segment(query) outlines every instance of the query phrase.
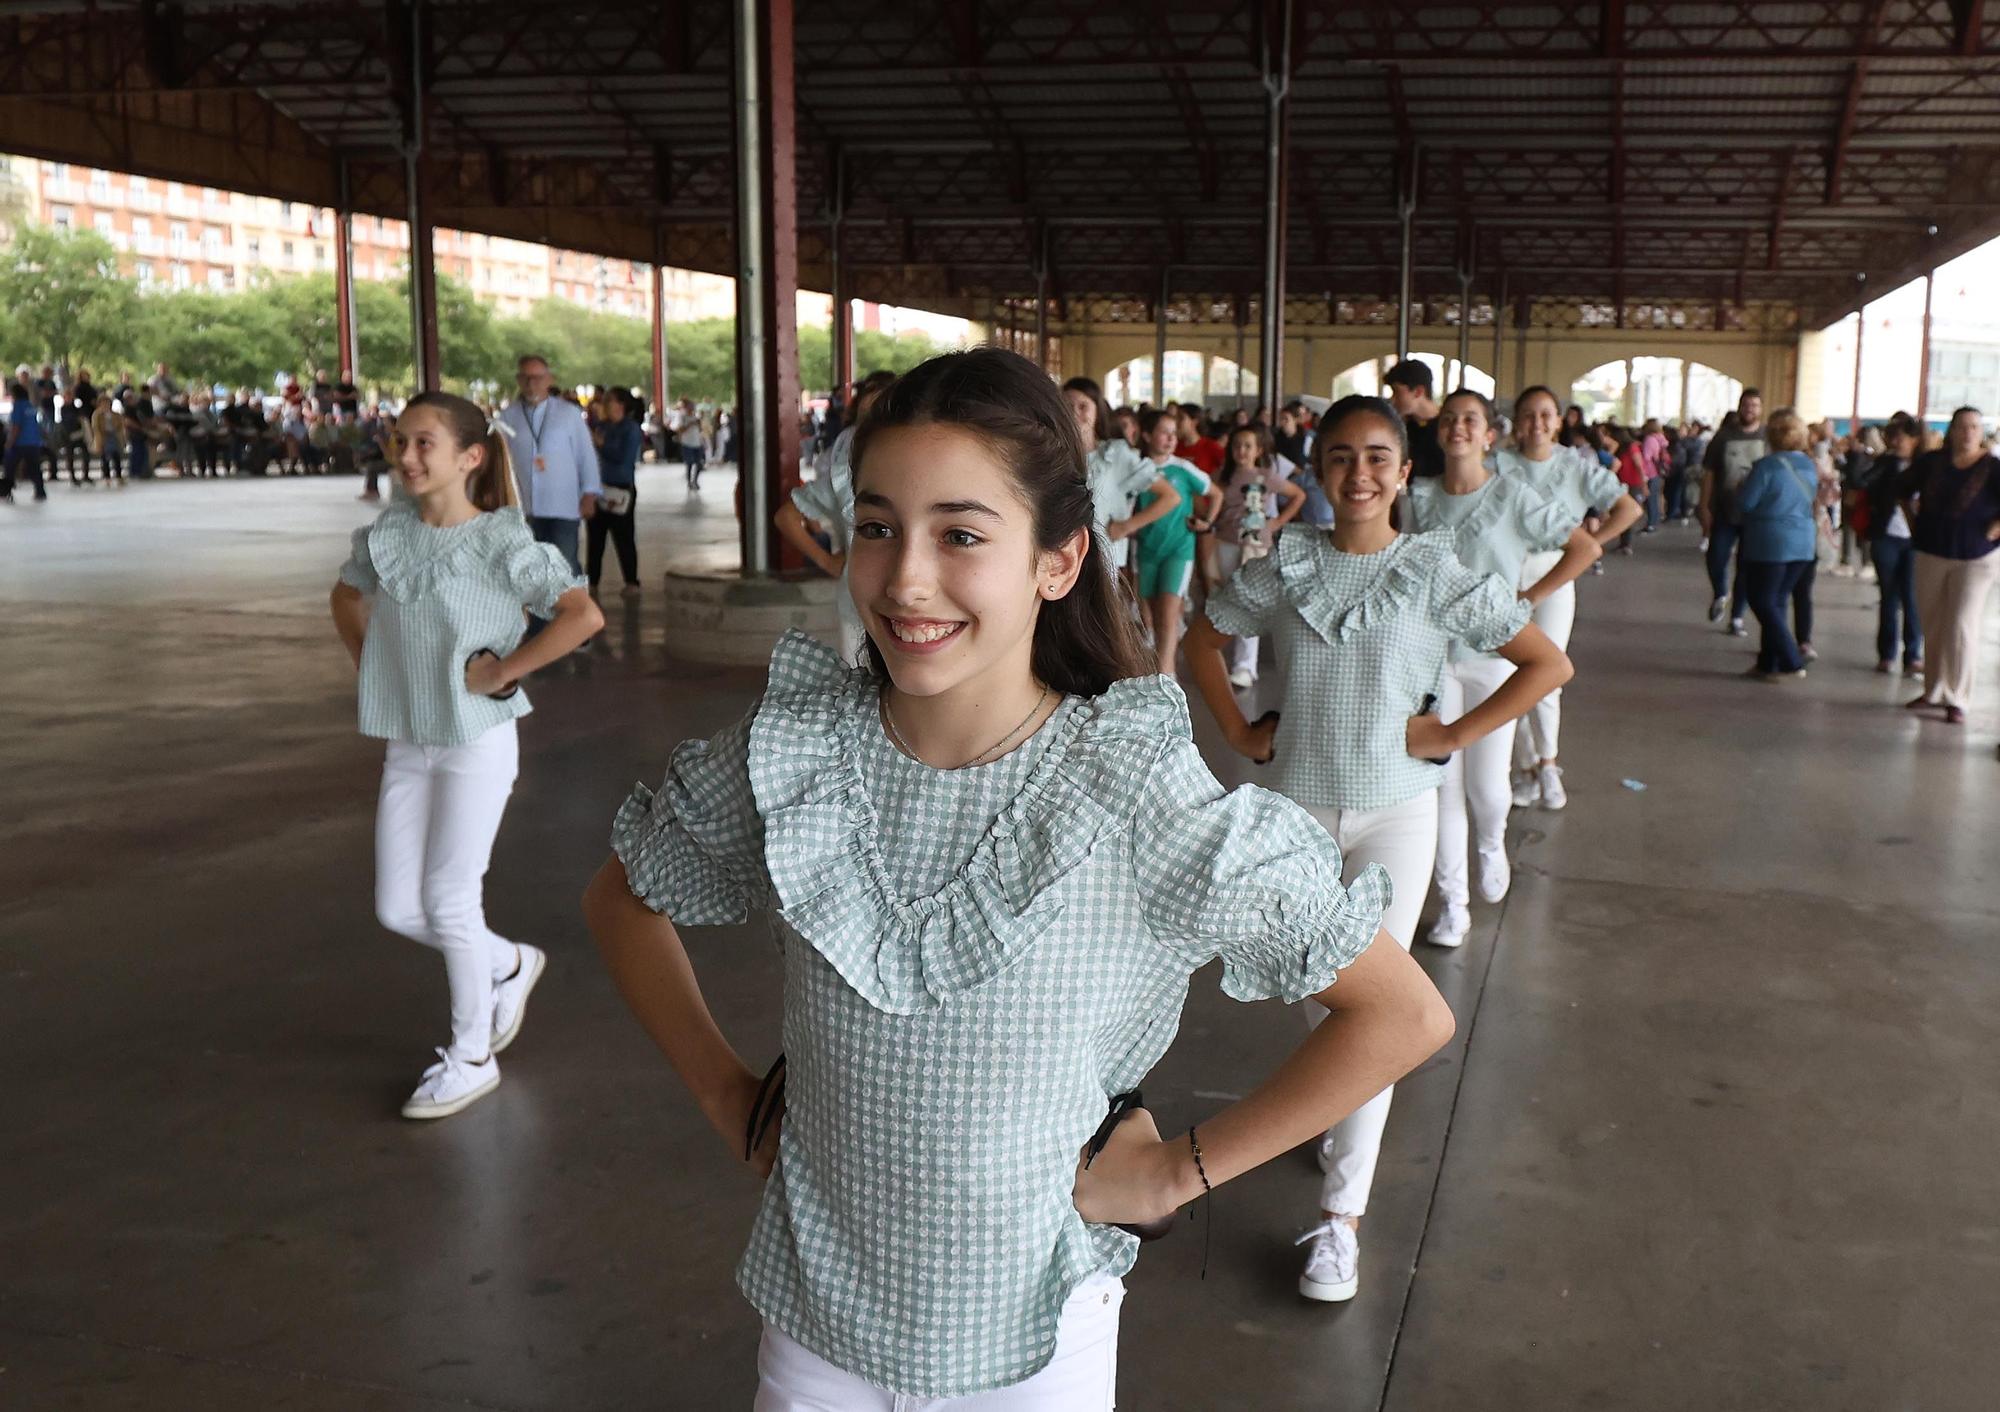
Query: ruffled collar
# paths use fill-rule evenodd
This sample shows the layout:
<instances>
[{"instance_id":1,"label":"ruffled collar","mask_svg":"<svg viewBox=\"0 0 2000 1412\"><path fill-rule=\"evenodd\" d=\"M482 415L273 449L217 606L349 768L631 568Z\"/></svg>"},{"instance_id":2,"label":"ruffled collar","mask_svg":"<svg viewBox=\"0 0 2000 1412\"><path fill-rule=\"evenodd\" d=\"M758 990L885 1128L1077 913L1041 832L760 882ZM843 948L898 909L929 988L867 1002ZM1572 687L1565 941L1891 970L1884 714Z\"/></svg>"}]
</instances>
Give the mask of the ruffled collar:
<instances>
[{"instance_id":1,"label":"ruffled collar","mask_svg":"<svg viewBox=\"0 0 2000 1412\"><path fill-rule=\"evenodd\" d=\"M1469 551L1505 522L1524 488L1520 481L1509 481L1497 474L1490 475L1481 487L1465 496L1448 495L1440 478L1424 481L1413 490L1413 506L1421 519L1428 507L1435 510L1453 502L1469 499L1477 501L1461 520L1450 526L1438 525L1434 530L1451 536L1462 561L1471 561ZM1434 532L1427 527L1419 532Z\"/></svg>"},{"instance_id":2,"label":"ruffled collar","mask_svg":"<svg viewBox=\"0 0 2000 1412\"><path fill-rule=\"evenodd\" d=\"M865 731L878 730L878 687L867 671L845 666L829 648L795 630L782 639L772 657L769 688L752 725L748 773L764 829L765 860L781 919L869 1003L890 1014L917 1014L1009 970L1047 933L1068 902L1062 883L1106 837L1130 826L1151 760L1173 739L1191 737L1184 696L1163 677L1116 682L1102 697L1068 701L1042 728L1048 735L1025 783L995 819L953 878L933 894L907 900L891 890L881 852L880 820L857 764Z\"/></svg>"},{"instance_id":3,"label":"ruffled collar","mask_svg":"<svg viewBox=\"0 0 2000 1412\"><path fill-rule=\"evenodd\" d=\"M1295 524L1279 537L1276 558L1282 592L1310 629L1328 644L1343 642L1425 601L1429 587L1424 548L1440 546L1452 554L1450 532L1400 535L1387 549L1368 556L1346 556L1333 546L1331 531L1307 530ZM1336 579L1335 569L1369 560L1372 571L1357 587L1343 587Z\"/></svg>"},{"instance_id":4,"label":"ruffled collar","mask_svg":"<svg viewBox=\"0 0 2000 1412\"><path fill-rule=\"evenodd\" d=\"M527 533L521 510L511 506L478 515L462 524L440 528L423 524L414 505L398 504L384 511L367 533L368 553L383 592L400 602L413 602L436 588L438 584L474 572L493 557L494 553Z\"/></svg>"}]
</instances>

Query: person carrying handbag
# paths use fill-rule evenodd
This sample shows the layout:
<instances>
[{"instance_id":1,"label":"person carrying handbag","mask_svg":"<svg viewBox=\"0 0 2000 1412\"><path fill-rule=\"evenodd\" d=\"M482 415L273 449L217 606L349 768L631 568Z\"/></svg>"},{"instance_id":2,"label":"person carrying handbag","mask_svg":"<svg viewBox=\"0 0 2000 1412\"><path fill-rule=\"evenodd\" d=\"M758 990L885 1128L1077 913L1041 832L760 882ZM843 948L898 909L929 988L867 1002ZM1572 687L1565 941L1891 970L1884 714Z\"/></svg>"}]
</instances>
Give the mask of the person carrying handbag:
<instances>
[{"instance_id":1,"label":"person carrying handbag","mask_svg":"<svg viewBox=\"0 0 2000 1412\"><path fill-rule=\"evenodd\" d=\"M635 531L636 517L636 469L644 438L633 414L633 396L626 388L611 388L604 399L604 418L595 436L603 491L599 503L601 513L587 521L587 577L592 594L598 593L607 538L615 546L623 581L622 596L636 599L642 592L638 570Z\"/></svg>"}]
</instances>

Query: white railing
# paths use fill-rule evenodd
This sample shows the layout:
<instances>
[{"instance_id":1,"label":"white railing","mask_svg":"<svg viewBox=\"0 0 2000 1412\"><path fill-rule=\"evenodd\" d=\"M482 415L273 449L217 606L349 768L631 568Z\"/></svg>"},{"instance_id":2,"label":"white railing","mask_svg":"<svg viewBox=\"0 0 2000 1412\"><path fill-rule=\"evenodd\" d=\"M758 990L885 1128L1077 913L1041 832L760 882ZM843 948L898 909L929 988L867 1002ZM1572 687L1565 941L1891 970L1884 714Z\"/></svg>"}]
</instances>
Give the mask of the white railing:
<instances>
[{"instance_id":1,"label":"white railing","mask_svg":"<svg viewBox=\"0 0 2000 1412\"><path fill-rule=\"evenodd\" d=\"M199 203L185 194L169 195L165 203L167 212L172 215L186 217L198 217L200 213Z\"/></svg>"},{"instance_id":2,"label":"white railing","mask_svg":"<svg viewBox=\"0 0 2000 1412\"><path fill-rule=\"evenodd\" d=\"M149 191L140 192L128 192L125 203L129 209L141 211L158 212L164 208L163 198L159 194Z\"/></svg>"},{"instance_id":3,"label":"white railing","mask_svg":"<svg viewBox=\"0 0 2000 1412\"><path fill-rule=\"evenodd\" d=\"M164 255L166 251L165 238L157 235L142 235L132 236L132 248L141 255L156 256Z\"/></svg>"},{"instance_id":4,"label":"white railing","mask_svg":"<svg viewBox=\"0 0 2000 1412\"><path fill-rule=\"evenodd\" d=\"M76 181L66 178L51 178L46 185L46 197L52 201L74 202L85 199L83 189Z\"/></svg>"}]
</instances>

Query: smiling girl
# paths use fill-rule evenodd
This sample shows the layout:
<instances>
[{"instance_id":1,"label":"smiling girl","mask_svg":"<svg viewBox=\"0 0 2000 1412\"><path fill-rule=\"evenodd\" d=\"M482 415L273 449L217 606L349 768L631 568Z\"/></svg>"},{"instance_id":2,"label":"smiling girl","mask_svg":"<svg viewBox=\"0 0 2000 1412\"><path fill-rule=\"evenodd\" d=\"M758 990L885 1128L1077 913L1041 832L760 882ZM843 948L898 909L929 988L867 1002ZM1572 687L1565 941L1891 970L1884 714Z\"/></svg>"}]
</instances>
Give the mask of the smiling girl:
<instances>
[{"instance_id":1,"label":"smiling girl","mask_svg":"<svg viewBox=\"0 0 2000 1412\"><path fill-rule=\"evenodd\" d=\"M1315 447L1322 485L1336 516L1330 533L1297 523L1277 541L1276 553L1246 564L1209 602L1187 637L1189 673L1232 747L1254 761L1275 764L1273 785L1319 820L1356 882L1385 871L1394 889L1381 921L1386 935L1407 950L1419 919L1437 848L1440 765L1435 762L1517 717L1569 671L1567 661L1532 624L1511 583L1464 567L1447 534L1405 535L1395 529L1390 511L1411 477L1405 420L1383 399L1351 395L1328 408ZM1310 1247L1298 1287L1304 1297L1329 1303L1351 1299L1358 1289L1358 1224L1366 1208L1392 1097L1386 1089L1324 1135L1319 1154L1324 1174L1320 1222L1298 1239ZM1223 655L1230 636L1272 637L1287 669L1282 710L1251 725L1231 688ZM1447 725L1432 709L1453 641L1500 653L1519 670L1483 704ZM1316 1024L1326 1013L1306 1006Z\"/></svg>"},{"instance_id":2,"label":"smiling girl","mask_svg":"<svg viewBox=\"0 0 2000 1412\"><path fill-rule=\"evenodd\" d=\"M953 1409L1110 1409L1118 1312L1137 1241L1118 1226L1151 1222L1306 1139L1421 1061L1450 1035L1450 1015L1421 971L1378 931L1388 887L1379 869L1341 886L1339 850L1300 808L1261 789L1221 790L1195 750L1180 690L1150 674L1105 560L1074 418L1044 373L1014 353L981 348L928 361L885 392L853 444L857 521L849 583L870 640L859 670L797 633L778 644L764 698L736 727L678 748L660 790L638 789L617 816L611 858L586 893L585 912L619 988L724 1142L768 1184L737 1280L764 1320L757 1409L891 1409L919 1397ZM1335 1015L1251 1095L1167 1139L1134 1107L1088 1163L1080 1156L1116 1095L1133 1090L1174 1038L1191 971L1220 958L1224 991L1240 1000L1317 996ZM709 1016L677 928L739 922L751 911L771 914L783 953L783 1065L762 1085Z\"/></svg>"},{"instance_id":3,"label":"smiling girl","mask_svg":"<svg viewBox=\"0 0 2000 1412\"><path fill-rule=\"evenodd\" d=\"M1521 392L1514 404L1515 448L1503 448L1494 454L1495 469L1502 477L1520 480L1579 517L1601 549L1621 537L1641 518L1641 506L1625 492L1617 477L1589 450L1558 442L1565 430L1564 416L1554 392L1539 384ZM1559 760L1562 692L1560 688L1543 697L1515 729L1513 807L1539 806L1552 811L1567 807L1567 793ZM1561 649L1566 650L1574 626L1577 600L1574 582L1566 582L1536 602L1532 621ZM1518 586L1525 590L1543 579L1557 563L1561 550L1532 551L1523 562Z\"/></svg>"},{"instance_id":4,"label":"smiling girl","mask_svg":"<svg viewBox=\"0 0 2000 1412\"><path fill-rule=\"evenodd\" d=\"M429 391L411 399L400 420L398 478L406 494L360 531L330 599L337 631L359 670L360 732L388 742L376 823L376 911L382 926L444 952L450 996L451 1039L401 1110L407 1118L440 1118L458 1112L494 1089L500 1077L495 1055L517 1035L526 1001L545 964L540 949L510 942L486 928L481 884L518 767L516 720L530 710L518 680L573 649L602 627L602 615L554 547L535 543L519 508L505 440L475 404L456 396ZM553 621L524 646L524 610Z\"/></svg>"},{"instance_id":5,"label":"smiling girl","mask_svg":"<svg viewBox=\"0 0 2000 1412\"><path fill-rule=\"evenodd\" d=\"M1602 556L1602 548L1581 525L1582 511L1541 494L1521 478L1499 478L1484 463L1495 435L1493 406L1481 393L1463 388L1446 397L1437 420L1446 469L1441 477L1411 485L1412 528L1418 532L1436 530L1450 535L1460 562L1475 573L1495 575L1510 585L1520 582L1529 555L1555 553L1558 559L1519 595L1531 608L1572 583ZM1481 897L1492 904L1504 899L1512 880L1505 845L1513 732L1507 729L1467 740L1444 768L1435 877L1443 906L1426 940L1441 946L1459 947L1469 933L1468 825L1478 853ZM1512 677L1516 665L1505 656L1456 642L1440 687L1440 715L1450 722L1478 708Z\"/></svg>"}]
</instances>

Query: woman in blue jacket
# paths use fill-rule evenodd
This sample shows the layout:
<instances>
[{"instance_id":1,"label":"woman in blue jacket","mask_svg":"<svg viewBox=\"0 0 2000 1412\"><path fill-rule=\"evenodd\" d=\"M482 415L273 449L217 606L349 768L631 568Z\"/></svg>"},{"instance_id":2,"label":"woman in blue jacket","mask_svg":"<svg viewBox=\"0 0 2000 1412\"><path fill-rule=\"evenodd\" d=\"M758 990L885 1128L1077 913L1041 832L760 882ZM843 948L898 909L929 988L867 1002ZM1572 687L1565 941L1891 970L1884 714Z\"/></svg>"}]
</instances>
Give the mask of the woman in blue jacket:
<instances>
[{"instance_id":1,"label":"woman in blue jacket","mask_svg":"<svg viewBox=\"0 0 2000 1412\"><path fill-rule=\"evenodd\" d=\"M1749 605L1763 629L1759 657L1749 674L1771 683L1805 676L1807 663L1786 619L1786 606L1804 589L1806 596L1795 603L1803 631L1810 633L1810 590L1804 582L1816 562L1818 467L1804 449L1808 437L1802 419L1789 408L1770 417L1766 436L1769 453L1754 463L1736 498L1742 518L1741 555Z\"/></svg>"}]
</instances>

